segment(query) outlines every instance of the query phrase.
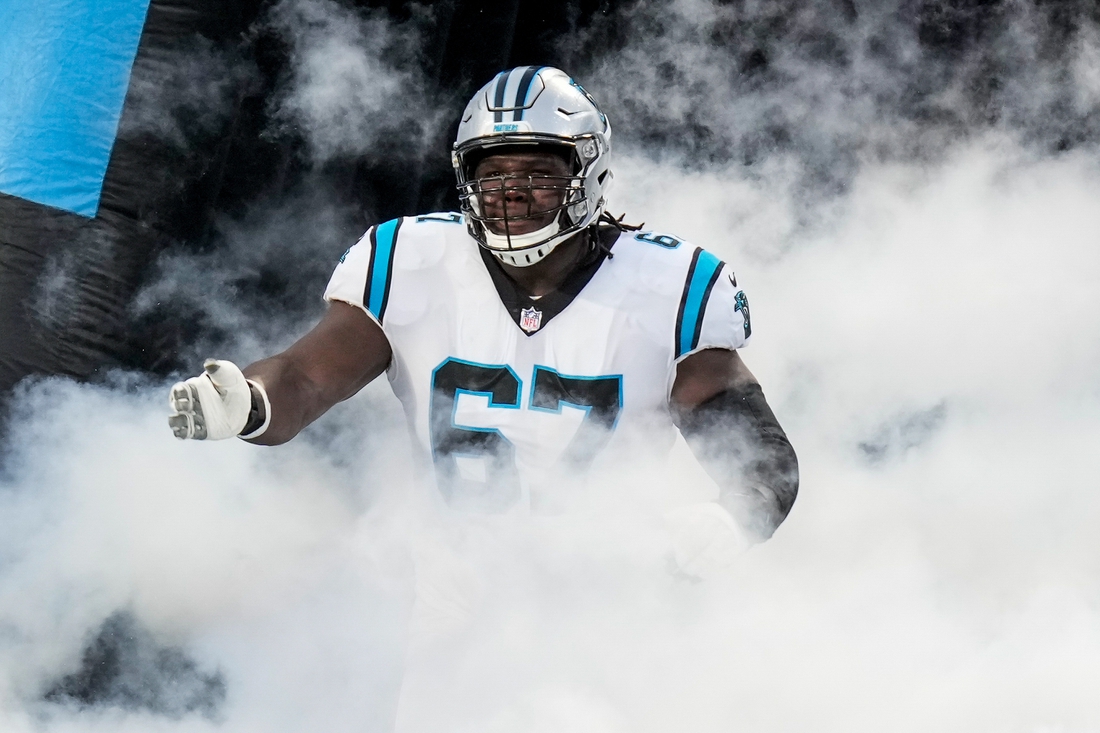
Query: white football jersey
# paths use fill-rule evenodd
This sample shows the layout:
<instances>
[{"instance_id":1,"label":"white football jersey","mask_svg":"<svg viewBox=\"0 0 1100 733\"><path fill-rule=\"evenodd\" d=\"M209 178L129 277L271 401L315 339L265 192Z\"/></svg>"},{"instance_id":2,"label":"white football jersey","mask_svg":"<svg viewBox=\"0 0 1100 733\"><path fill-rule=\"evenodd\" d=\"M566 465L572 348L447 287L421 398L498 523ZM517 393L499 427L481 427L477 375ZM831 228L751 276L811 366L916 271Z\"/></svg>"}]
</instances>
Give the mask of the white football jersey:
<instances>
[{"instance_id":1,"label":"white football jersey","mask_svg":"<svg viewBox=\"0 0 1100 733\"><path fill-rule=\"evenodd\" d=\"M668 450L676 436L668 402L678 360L706 348L736 349L746 344L751 332L748 303L731 269L713 255L672 236L650 232L610 233L611 256L594 255L555 291L535 300L518 291L497 262L470 237L459 213L435 213L389 221L375 226L341 257L324 298L360 307L382 327L394 354L386 374L402 404L425 465L433 466L436 486L447 503L454 507L500 510L524 501L538 503L543 492L552 492L565 473L590 469L594 463L628 460L639 451Z\"/></svg>"}]
</instances>

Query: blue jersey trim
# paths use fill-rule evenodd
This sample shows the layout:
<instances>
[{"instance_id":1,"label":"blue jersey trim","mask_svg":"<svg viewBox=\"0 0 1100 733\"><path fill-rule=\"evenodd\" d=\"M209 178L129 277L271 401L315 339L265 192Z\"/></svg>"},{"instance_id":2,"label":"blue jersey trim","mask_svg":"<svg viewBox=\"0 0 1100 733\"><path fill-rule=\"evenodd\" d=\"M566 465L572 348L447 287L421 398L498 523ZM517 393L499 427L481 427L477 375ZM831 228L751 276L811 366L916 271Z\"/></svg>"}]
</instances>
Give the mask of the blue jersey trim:
<instances>
[{"instance_id":1,"label":"blue jersey trim","mask_svg":"<svg viewBox=\"0 0 1100 733\"><path fill-rule=\"evenodd\" d=\"M676 358L695 349L698 345L703 321L710 294L724 264L715 256L701 249L697 249L695 253L690 267L677 321L676 346Z\"/></svg>"},{"instance_id":2,"label":"blue jersey trim","mask_svg":"<svg viewBox=\"0 0 1100 733\"><path fill-rule=\"evenodd\" d=\"M98 212L104 182L149 5L147 0L0 0L0 192L91 218Z\"/></svg>"},{"instance_id":3,"label":"blue jersey trim","mask_svg":"<svg viewBox=\"0 0 1100 733\"><path fill-rule=\"evenodd\" d=\"M455 429L487 433L496 433L507 443L512 444L498 428L490 428L461 425L456 422L459 395L464 394L487 397L487 407L505 409L520 409L522 401L523 382L511 366L506 364L486 364L452 357L448 357L432 371L431 380L431 395L436 392L436 374L444 367L451 363L456 363L489 369L504 369L517 381L517 389L515 402L496 402L492 392L467 389L459 387L455 389L453 397L454 403L451 410L450 421L450 426ZM436 447L433 442L430 447L433 460L438 460ZM456 452L450 455L461 455L470 456L475 454Z\"/></svg>"},{"instance_id":4,"label":"blue jersey trim","mask_svg":"<svg viewBox=\"0 0 1100 733\"><path fill-rule=\"evenodd\" d=\"M394 219L379 225L371 232L372 248L371 259L368 271L366 291L364 299L368 309L381 323L388 303L392 278L393 260L401 219Z\"/></svg>"},{"instance_id":5,"label":"blue jersey trim","mask_svg":"<svg viewBox=\"0 0 1100 733\"><path fill-rule=\"evenodd\" d=\"M456 212L441 212L415 216L415 223L437 222L438 223L452 223L459 224L463 223L463 214Z\"/></svg>"},{"instance_id":6,"label":"blue jersey trim","mask_svg":"<svg viewBox=\"0 0 1100 733\"><path fill-rule=\"evenodd\" d=\"M507 443L512 444L498 427L481 427L459 424L456 419L459 402L459 396L463 394L487 398L487 404L488 408L511 409L520 409L522 385L521 381L515 403L501 402L495 402L493 392L479 391L460 388L456 388L454 395L454 404L452 408L450 420L451 427L460 430L485 433L494 433L500 436ZM467 453L456 451L449 454L471 457L481 457L476 453ZM519 380L514 371L505 365L508 371ZM437 457L434 444L432 450L433 460ZM434 388L434 371L432 388Z\"/></svg>"},{"instance_id":7,"label":"blue jersey trim","mask_svg":"<svg viewBox=\"0 0 1100 733\"><path fill-rule=\"evenodd\" d=\"M615 374L595 376L586 376L565 374L547 366L536 364L533 369L532 386L528 401L528 409L538 411L561 414L564 405L585 411L587 417L593 409L593 405L573 402L563 398L557 399L555 408L538 406L534 404L536 388L539 382L539 376L540 372L552 374L565 379L582 381L594 381L613 380L617 381L618 403L621 410L624 401L623 374ZM614 429L617 425L621 412L616 414L610 429Z\"/></svg>"}]
</instances>

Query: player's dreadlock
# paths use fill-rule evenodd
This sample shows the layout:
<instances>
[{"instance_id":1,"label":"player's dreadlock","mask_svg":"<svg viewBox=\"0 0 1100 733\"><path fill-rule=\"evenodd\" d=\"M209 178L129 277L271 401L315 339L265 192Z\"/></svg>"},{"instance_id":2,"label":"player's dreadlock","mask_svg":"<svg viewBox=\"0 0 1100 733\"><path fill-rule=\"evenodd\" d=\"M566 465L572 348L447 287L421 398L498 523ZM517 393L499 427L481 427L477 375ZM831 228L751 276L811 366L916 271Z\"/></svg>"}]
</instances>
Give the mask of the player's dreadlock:
<instances>
[{"instance_id":1,"label":"player's dreadlock","mask_svg":"<svg viewBox=\"0 0 1100 733\"><path fill-rule=\"evenodd\" d=\"M638 225L627 224L623 221L625 213L616 218L605 210L599 217L594 225L589 228L593 250L604 253L609 260L614 258L609 245L599 235L601 229L613 228L619 233L630 231L638 231L644 226L644 222Z\"/></svg>"},{"instance_id":2,"label":"player's dreadlock","mask_svg":"<svg viewBox=\"0 0 1100 733\"><path fill-rule=\"evenodd\" d=\"M597 223L607 224L614 227L621 232L630 231L637 231L644 227L644 223L637 225L628 224L623 221L625 217L625 213L621 215L617 219L612 215L606 211L601 213Z\"/></svg>"}]
</instances>

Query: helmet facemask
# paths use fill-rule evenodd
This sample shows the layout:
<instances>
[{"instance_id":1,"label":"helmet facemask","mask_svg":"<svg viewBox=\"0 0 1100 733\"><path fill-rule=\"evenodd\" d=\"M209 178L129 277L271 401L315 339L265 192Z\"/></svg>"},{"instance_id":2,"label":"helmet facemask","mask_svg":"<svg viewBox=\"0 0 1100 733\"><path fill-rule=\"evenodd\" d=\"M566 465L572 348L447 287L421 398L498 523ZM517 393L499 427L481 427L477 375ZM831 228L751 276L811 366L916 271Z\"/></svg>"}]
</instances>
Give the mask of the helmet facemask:
<instances>
[{"instance_id":1,"label":"helmet facemask","mask_svg":"<svg viewBox=\"0 0 1100 733\"><path fill-rule=\"evenodd\" d=\"M522 267L534 264L550 253L556 246L581 230L599 214L589 215L592 206L586 184L598 145L594 139L581 141L579 145L559 140L525 140L526 145L515 145L470 146L456 151L460 181L458 187L461 206L468 219L473 237L502 262ZM475 178L477 164L491 155L504 153L548 150L564 152L571 175L496 175ZM547 220L546 224L533 231L518 233L514 229L527 229L520 222ZM521 199L526 206L517 213L502 199L510 196ZM545 192L558 193L556 200L547 204ZM590 153L591 160L585 161L584 152Z\"/></svg>"}]
</instances>

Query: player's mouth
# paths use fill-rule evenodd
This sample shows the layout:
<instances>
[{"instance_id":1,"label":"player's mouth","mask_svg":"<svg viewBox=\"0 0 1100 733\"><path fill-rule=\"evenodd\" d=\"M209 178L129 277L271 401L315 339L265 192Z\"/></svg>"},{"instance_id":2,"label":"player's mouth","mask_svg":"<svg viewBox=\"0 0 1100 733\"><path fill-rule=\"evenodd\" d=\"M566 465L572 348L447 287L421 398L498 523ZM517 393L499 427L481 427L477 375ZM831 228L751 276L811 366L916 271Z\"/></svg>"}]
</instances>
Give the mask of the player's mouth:
<instances>
[{"instance_id":1,"label":"player's mouth","mask_svg":"<svg viewBox=\"0 0 1100 733\"><path fill-rule=\"evenodd\" d=\"M504 212L499 208L487 207L487 215L490 220L485 224L494 234L501 235L509 234L514 235L528 234L549 225L557 214L553 211L542 213L530 213L526 206L518 206L514 208L509 205L506 222Z\"/></svg>"},{"instance_id":2,"label":"player's mouth","mask_svg":"<svg viewBox=\"0 0 1100 733\"><path fill-rule=\"evenodd\" d=\"M547 226L553 221L560 209L560 197L554 196L552 201L539 201L528 195L510 195L504 202L499 195L486 194L483 198L483 206L487 220L486 224L493 233L498 235L513 234L511 235L527 234Z\"/></svg>"}]
</instances>

